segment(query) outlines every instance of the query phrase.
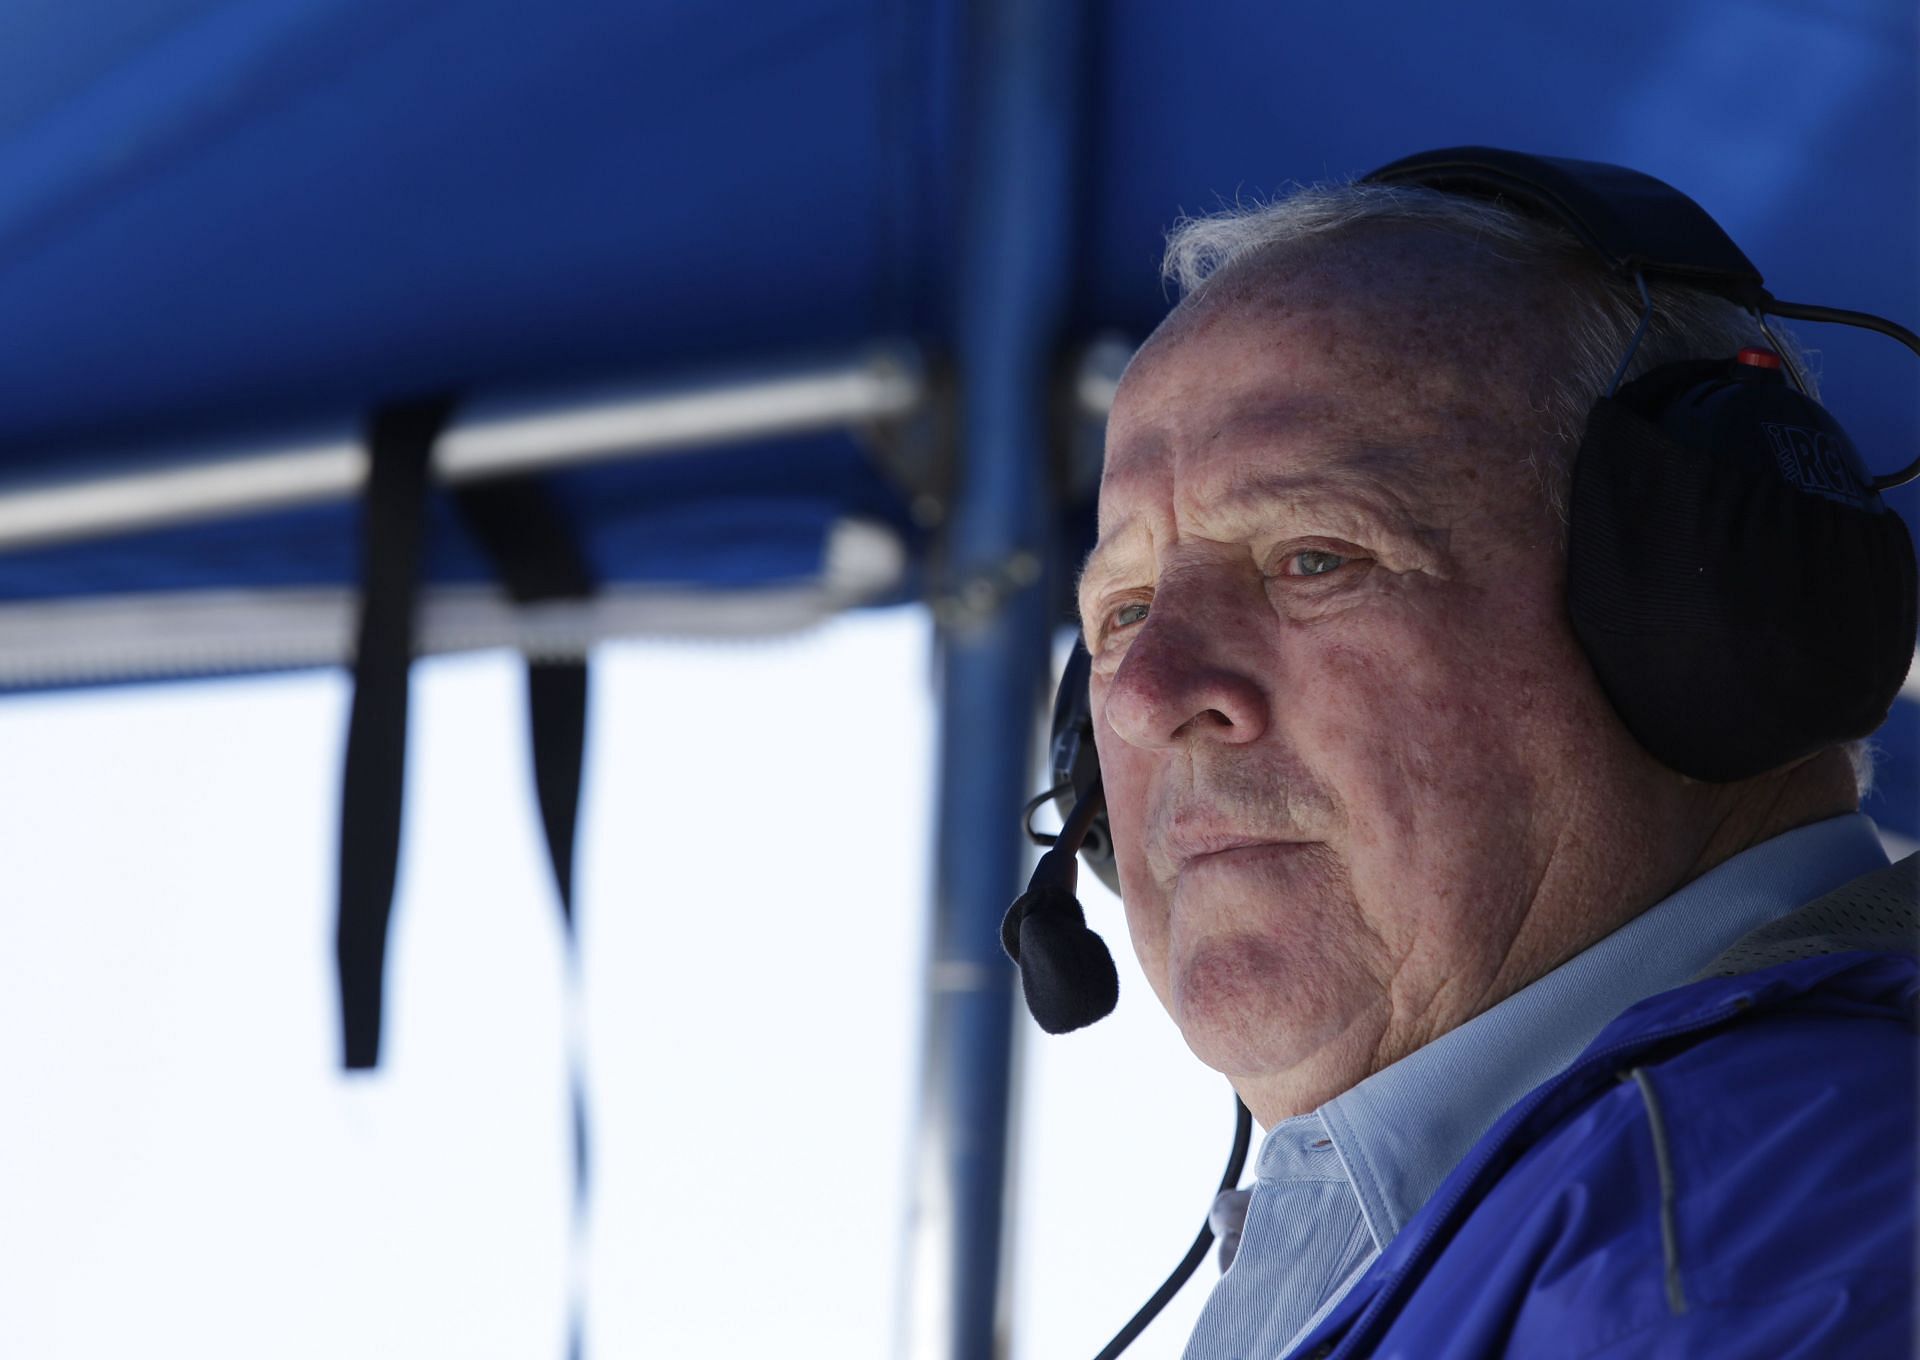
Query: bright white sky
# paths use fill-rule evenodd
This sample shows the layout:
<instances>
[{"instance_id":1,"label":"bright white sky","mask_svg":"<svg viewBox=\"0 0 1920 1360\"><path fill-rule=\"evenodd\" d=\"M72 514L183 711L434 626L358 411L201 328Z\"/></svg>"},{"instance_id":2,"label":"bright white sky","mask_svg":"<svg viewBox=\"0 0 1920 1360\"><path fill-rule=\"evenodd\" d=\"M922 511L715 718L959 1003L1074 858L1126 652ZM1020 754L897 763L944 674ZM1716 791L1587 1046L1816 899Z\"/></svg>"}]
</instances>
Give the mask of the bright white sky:
<instances>
[{"instance_id":1,"label":"bright white sky","mask_svg":"<svg viewBox=\"0 0 1920 1360\"><path fill-rule=\"evenodd\" d=\"M490 654L423 663L416 671L405 842L390 956L386 1067L371 1078L338 1073L331 930L338 782L349 691L342 673L129 688L0 701L0 1284L0 1355L30 1357L560 1357L569 1202L562 944L531 792L518 659ZM849 617L791 642L607 647L598 654L578 873L596 1157L588 1358L765 1356L892 1360L921 1014L932 801L929 629L921 610ZM1132 965L1118 903L1092 884L1082 897L1123 970L1119 1014L1081 1035L1048 1040L1023 1016L1014 1360L1089 1358L1163 1278L1199 1226L1232 1135L1230 1092L1190 1057ZM1174 1358L1217 1271L1211 1262L1129 1355Z\"/></svg>"}]
</instances>

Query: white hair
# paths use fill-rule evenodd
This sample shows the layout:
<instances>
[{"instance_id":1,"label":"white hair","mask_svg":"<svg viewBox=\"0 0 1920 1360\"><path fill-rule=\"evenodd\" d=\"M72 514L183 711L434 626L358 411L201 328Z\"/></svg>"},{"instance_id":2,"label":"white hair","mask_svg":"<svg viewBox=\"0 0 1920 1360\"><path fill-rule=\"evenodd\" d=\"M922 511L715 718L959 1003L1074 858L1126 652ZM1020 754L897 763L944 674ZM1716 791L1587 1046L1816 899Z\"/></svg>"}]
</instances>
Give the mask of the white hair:
<instances>
[{"instance_id":1,"label":"white hair","mask_svg":"<svg viewBox=\"0 0 1920 1360\"><path fill-rule=\"evenodd\" d=\"M1545 457L1533 460L1545 493L1563 519L1570 467L1592 403L1608 389L1645 308L1637 284L1608 270L1568 229L1497 203L1413 186L1341 182L1298 188L1283 198L1178 221L1169 234L1162 274L1183 293L1178 311L1201 301L1215 282L1296 248L1339 237L1361 224L1421 227L1461 238L1500 260L1554 270L1565 282L1559 316L1553 317L1569 358L1564 375L1556 379L1541 414L1551 439ZM1647 280L1653 315L1624 375L1628 380L1665 363L1688 359L1729 357L1745 346L1781 350L1817 396L1804 353L1784 328L1770 329L1730 300L1662 280Z\"/></svg>"},{"instance_id":2,"label":"white hair","mask_svg":"<svg viewBox=\"0 0 1920 1360\"><path fill-rule=\"evenodd\" d=\"M1636 282L1612 272L1567 228L1494 202L1413 186L1338 182L1298 188L1280 199L1179 220L1169 234L1162 273L1183 295L1174 313L1198 304L1218 281L1272 261L1296 248L1334 239L1363 224L1424 228L1459 237L1498 259L1555 272L1566 282L1558 315L1548 318L1559 329L1568 359L1565 373L1554 382L1541 414L1548 438L1545 456L1532 460L1544 493L1563 524L1571 467L1592 403L1609 390L1645 308ZM1781 352L1815 398L1818 390L1804 350L1784 327L1770 328L1728 299L1663 280L1646 280L1653 314L1623 376L1623 382L1668 362L1730 356L1743 347L1758 346ZM1867 740L1843 744L1861 797L1873 787L1875 750Z\"/></svg>"}]
</instances>

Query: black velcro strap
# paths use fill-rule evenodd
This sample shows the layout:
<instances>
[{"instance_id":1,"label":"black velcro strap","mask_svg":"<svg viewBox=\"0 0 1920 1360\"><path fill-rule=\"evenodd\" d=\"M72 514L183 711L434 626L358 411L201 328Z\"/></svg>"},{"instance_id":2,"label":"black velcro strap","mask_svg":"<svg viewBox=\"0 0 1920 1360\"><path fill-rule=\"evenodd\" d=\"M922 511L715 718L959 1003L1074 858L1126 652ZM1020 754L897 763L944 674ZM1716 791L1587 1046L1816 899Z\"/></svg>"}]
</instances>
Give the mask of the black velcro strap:
<instances>
[{"instance_id":1,"label":"black velcro strap","mask_svg":"<svg viewBox=\"0 0 1920 1360\"><path fill-rule=\"evenodd\" d=\"M382 1026L385 955L400 844L410 666L431 452L453 406L448 398L394 404L376 411L368 424L369 475L363 500L361 598L354 666L354 688L343 781L336 948L346 1069L370 1069L378 1065Z\"/></svg>"},{"instance_id":2,"label":"black velcro strap","mask_svg":"<svg viewBox=\"0 0 1920 1360\"><path fill-rule=\"evenodd\" d=\"M584 757L589 672L584 659L560 661L530 660L528 664L529 707L537 799L567 929L573 929L573 852Z\"/></svg>"},{"instance_id":3,"label":"black velcro strap","mask_svg":"<svg viewBox=\"0 0 1920 1360\"><path fill-rule=\"evenodd\" d=\"M518 603L585 598L592 593L594 581L569 524L545 487L532 477L511 477L470 484L454 490L454 500L467 525L492 560L509 595ZM584 751L588 677L585 659L550 660L530 659L528 667L529 706L537 797L566 925L571 931L573 920L572 887L573 852Z\"/></svg>"},{"instance_id":4,"label":"black velcro strap","mask_svg":"<svg viewBox=\"0 0 1920 1360\"><path fill-rule=\"evenodd\" d=\"M509 595L519 604L588 597L593 591L593 577L566 518L544 485L530 476L486 480L455 489L453 499L463 519L493 563ZM589 674L585 657L557 660L528 658L528 697L536 792L559 896L571 964L577 977L577 940L573 901L573 854L584 756ZM570 1042L570 1109L573 1138L575 1243L584 1241L590 1173L590 1122L584 1060L577 1035ZM576 1292L569 1300L567 1357L578 1360L584 1355L585 1298Z\"/></svg>"}]
</instances>

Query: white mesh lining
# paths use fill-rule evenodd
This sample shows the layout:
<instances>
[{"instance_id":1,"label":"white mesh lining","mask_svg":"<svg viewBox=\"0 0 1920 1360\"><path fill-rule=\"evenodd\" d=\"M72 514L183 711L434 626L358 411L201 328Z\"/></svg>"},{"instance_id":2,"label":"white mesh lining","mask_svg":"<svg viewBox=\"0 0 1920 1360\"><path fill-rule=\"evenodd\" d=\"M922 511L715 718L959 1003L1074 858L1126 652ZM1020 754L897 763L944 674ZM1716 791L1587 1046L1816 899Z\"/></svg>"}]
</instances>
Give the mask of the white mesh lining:
<instances>
[{"instance_id":1,"label":"white mesh lining","mask_svg":"<svg viewBox=\"0 0 1920 1360\"><path fill-rule=\"evenodd\" d=\"M1869 950L1920 953L1920 855L1915 855L1852 882L1747 935L1708 966L1701 977L1733 976L1785 962L1856 950Z\"/></svg>"}]
</instances>

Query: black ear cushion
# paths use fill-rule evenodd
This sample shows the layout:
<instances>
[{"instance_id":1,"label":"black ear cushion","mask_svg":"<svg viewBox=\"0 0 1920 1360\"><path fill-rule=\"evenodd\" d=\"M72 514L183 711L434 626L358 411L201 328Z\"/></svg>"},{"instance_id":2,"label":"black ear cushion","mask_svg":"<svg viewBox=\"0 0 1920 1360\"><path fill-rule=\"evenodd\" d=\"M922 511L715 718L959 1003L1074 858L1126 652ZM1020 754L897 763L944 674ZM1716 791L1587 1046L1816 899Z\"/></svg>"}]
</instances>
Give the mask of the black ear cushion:
<instances>
[{"instance_id":1,"label":"black ear cushion","mask_svg":"<svg viewBox=\"0 0 1920 1360\"><path fill-rule=\"evenodd\" d=\"M1734 376L1733 365L1707 364L1661 369L1593 407L1575 465L1569 505L1568 601L1572 625L1615 709L1636 739L1661 762L1696 779L1723 782L1747 778L1876 729L1892 705L1913 656L1916 621L1915 559L1906 526L1871 490L1845 435L1822 407L1781 384Z\"/></svg>"}]
</instances>

